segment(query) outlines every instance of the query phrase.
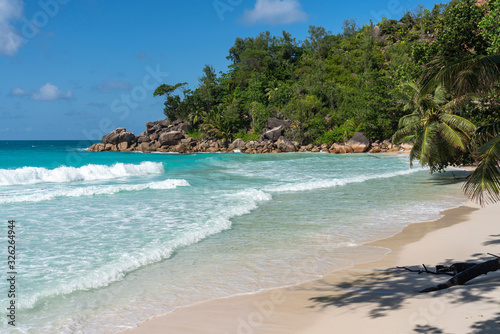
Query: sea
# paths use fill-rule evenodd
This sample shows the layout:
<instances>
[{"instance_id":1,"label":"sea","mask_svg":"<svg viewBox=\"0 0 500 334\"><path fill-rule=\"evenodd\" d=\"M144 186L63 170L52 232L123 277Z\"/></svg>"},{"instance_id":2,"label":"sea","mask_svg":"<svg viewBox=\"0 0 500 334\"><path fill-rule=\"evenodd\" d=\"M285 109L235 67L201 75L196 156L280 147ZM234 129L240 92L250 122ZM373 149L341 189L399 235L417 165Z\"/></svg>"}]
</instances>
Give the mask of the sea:
<instances>
[{"instance_id":1,"label":"sea","mask_svg":"<svg viewBox=\"0 0 500 334\"><path fill-rule=\"evenodd\" d=\"M409 224L437 220L445 210L460 206L467 201L461 190L463 179L458 171L431 174L416 164L410 169L408 154L363 154L291 153L250 155L239 153L209 154L183 154L124 152L89 153L85 150L93 143L73 141L0 141L0 245L2 260L0 264L0 283L1 333L117 333L155 316L172 312L182 307L209 300L296 284L319 278L332 271L383 257L391 250L365 244L396 234ZM15 326L9 323L14 312Z\"/></svg>"}]
</instances>

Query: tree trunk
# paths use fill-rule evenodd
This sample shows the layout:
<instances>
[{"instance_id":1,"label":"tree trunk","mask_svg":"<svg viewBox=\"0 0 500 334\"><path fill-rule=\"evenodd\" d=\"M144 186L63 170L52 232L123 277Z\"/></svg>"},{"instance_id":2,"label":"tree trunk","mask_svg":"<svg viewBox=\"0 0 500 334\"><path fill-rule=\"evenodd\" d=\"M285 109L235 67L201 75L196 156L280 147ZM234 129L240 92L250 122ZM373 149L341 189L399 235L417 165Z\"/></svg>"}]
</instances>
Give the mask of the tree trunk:
<instances>
[{"instance_id":1,"label":"tree trunk","mask_svg":"<svg viewBox=\"0 0 500 334\"><path fill-rule=\"evenodd\" d=\"M445 283L437 285L438 286L428 288L421 291L420 292L424 293L446 289L452 286L458 285L462 285L474 278L481 275L485 275L489 272L500 270L500 258L496 258L482 263L476 264L471 264L459 263L455 264L448 268L442 267L440 268L450 269L454 271L456 274ZM440 271L439 267L437 271ZM447 271L442 269L441 269L443 271Z\"/></svg>"}]
</instances>

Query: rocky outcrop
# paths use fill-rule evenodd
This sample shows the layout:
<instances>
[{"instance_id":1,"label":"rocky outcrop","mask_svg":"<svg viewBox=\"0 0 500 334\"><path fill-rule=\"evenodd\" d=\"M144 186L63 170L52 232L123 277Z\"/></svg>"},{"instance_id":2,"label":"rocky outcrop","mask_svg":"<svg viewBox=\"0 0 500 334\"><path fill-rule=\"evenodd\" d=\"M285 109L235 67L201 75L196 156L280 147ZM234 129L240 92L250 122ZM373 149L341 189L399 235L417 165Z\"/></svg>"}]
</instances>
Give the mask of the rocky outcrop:
<instances>
[{"instance_id":1,"label":"rocky outcrop","mask_svg":"<svg viewBox=\"0 0 500 334\"><path fill-rule=\"evenodd\" d=\"M179 121L171 122L167 120L162 120L146 123L146 130L137 136L123 128L118 128L102 137L102 142L92 145L87 151L92 152L105 152L132 151L153 152L202 153L231 152L238 151L249 154L262 153L303 152L317 152L339 154L368 152L373 153L408 150L412 148L410 144L394 145L388 140L382 142L376 141L371 144L369 139L361 133L357 133L345 144L338 143L318 145L302 145L285 137L284 130L291 126L289 122L273 118L269 118L266 123L268 127L258 141L244 141L240 138L235 140L226 148L220 141L213 139L200 139L189 137L186 132L190 124Z\"/></svg>"},{"instance_id":2,"label":"rocky outcrop","mask_svg":"<svg viewBox=\"0 0 500 334\"><path fill-rule=\"evenodd\" d=\"M184 133L180 131L173 131L169 132L164 132L159 136L159 140L160 146L166 146L164 145L173 146L177 145L180 143L181 139L184 139Z\"/></svg>"},{"instance_id":3,"label":"rocky outcrop","mask_svg":"<svg viewBox=\"0 0 500 334\"><path fill-rule=\"evenodd\" d=\"M272 141L276 141L282 136L283 130L283 126L280 125L280 126L272 128L272 129L267 131L261 136L260 140L265 140L267 139Z\"/></svg>"},{"instance_id":4,"label":"rocky outcrop","mask_svg":"<svg viewBox=\"0 0 500 334\"><path fill-rule=\"evenodd\" d=\"M291 141L287 139L282 136L283 137L280 137L276 143L277 148L282 152L294 152L296 151L296 147L295 146Z\"/></svg>"},{"instance_id":5,"label":"rocky outcrop","mask_svg":"<svg viewBox=\"0 0 500 334\"><path fill-rule=\"evenodd\" d=\"M244 148L246 144L241 138L239 138L234 141L234 142L229 145L228 149L230 150L234 150Z\"/></svg>"},{"instance_id":6,"label":"rocky outcrop","mask_svg":"<svg viewBox=\"0 0 500 334\"><path fill-rule=\"evenodd\" d=\"M368 151L370 147L370 141L366 136L359 132L356 132L351 139L347 142L347 146L348 146L352 149L354 153L362 153Z\"/></svg>"},{"instance_id":7,"label":"rocky outcrop","mask_svg":"<svg viewBox=\"0 0 500 334\"><path fill-rule=\"evenodd\" d=\"M115 145L122 142L126 142L129 144L131 144L136 141L136 138L134 134L130 132L127 132L125 128L117 128L108 134L104 136L103 136L102 140L103 144L113 144Z\"/></svg>"},{"instance_id":8,"label":"rocky outcrop","mask_svg":"<svg viewBox=\"0 0 500 334\"><path fill-rule=\"evenodd\" d=\"M291 126L292 125L290 121L287 121L275 118L270 118L266 120L266 128L269 129L275 128L278 127L286 128Z\"/></svg>"},{"instance_id":9,"label":"rocky outcrop","mask_svg":"<svg viewBox=\"0 0 500 334\"><path fill-rule=\"evenodd\" d=\"M259 141L270 140L274 142L278 140L284 133L286 129L288 129L292 125L290 121L281 120L276 118L270 118L266 120L266 127L263 131Z\"/></svg>"}]
</instances>

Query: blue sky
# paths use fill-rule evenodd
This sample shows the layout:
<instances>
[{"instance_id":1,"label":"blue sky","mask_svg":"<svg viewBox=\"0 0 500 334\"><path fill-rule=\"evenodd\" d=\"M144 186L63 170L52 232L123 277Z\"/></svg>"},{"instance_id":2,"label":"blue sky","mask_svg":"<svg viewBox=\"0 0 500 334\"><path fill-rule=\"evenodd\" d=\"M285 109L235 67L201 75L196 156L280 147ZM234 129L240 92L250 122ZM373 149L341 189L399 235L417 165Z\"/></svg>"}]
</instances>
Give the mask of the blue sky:
<instances>
[{"instance_id":1,"label":"blue sky","mask_svg":"<svg viewBox=\"0 0 500 334\"><path fill-rule=\"evenodd\" d=\"M285 29L300 41L306 38L309 25L322 26L334 33L340 32L344 19L356 19L359 25L380 21L382 17L399 19L407 9L412 9L421 3L431 10L436 1L395 0L381 1L356 0L350 1L286 0L100 0L0 0L0 140L97 139L117 127L125 127L136 134L145 130L145 123L163 118L163 97L152 98L154 88L163 83L188 82L190 89L196 88L204 64L210 64L218 71L226 71L229 63L225 58L236 37L252 37L267 29L277 36Z\"/></svg>"}]
</instances>

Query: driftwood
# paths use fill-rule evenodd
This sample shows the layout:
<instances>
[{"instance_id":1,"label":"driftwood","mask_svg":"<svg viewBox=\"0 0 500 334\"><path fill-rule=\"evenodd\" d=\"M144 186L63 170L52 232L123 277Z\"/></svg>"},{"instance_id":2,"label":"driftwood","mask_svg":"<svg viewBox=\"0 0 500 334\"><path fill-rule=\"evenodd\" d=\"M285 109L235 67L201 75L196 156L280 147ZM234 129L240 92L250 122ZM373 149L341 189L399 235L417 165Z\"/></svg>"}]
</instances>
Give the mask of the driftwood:
<instances>
[{"instance_id":1,"label":"driftwood","mask_svg":"<svg viewBox=\"0 0 500 334\"><path fill-rule=\"evenodd\" d=\"M452 276L449 280L442 284L422 290L421 293L425 293L445 289L457 285L462 285L476 277L495 271L500 270L500 257L492 254L488 254L495 257L495 259L480 263L455 263L450 266L437 265L435 271L428 270L423 264L424 270L416 270L405 267L397 267L397 268L420 274L424 273L438 275L447 275Z\"/></svg>"}]
</instances>

